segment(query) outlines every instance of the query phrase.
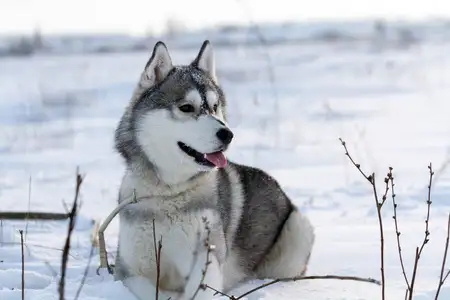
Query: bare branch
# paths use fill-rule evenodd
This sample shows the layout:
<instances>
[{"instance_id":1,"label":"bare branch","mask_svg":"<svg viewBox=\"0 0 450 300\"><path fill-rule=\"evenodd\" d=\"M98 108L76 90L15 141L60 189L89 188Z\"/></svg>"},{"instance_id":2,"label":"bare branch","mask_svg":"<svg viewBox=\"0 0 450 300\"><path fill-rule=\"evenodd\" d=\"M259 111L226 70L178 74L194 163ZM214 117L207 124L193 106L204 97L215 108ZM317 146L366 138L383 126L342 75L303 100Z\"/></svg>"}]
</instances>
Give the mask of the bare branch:
<instances>
[{"instance_id":1,"label":"bare branch","mask_svg":"<svg viewBox=\"0 0 450 300\"><path fill-rule=\"evenodd\" d=\"M378 285L383 284L378 281L372 278L365 278L350 276L327 275L322 276L300 276L296 277L288 278L277 279L264 284L257 287L239 296L234 298L229 298L238 300L256 291L261 289L279 282L292 282L306 280L330 279L339 280L345 280L362 282L371 283Z\"/></svg>"},{"instance_id":2,"label":"bare branch","mask_svg":"<svg viewBox=\"0 0 450 300\"><path fill-rule=\"evenodd\" d=\"M219 295L224 296L230 299L235 300L236 298L234 296L227 294L212 287L206 284L203 285L205 289L209 289L215 292L214 296Z\"/></svg>"},{"instance_id":3,"label":"bare branch","mask_svg":"<svg viewBox=\"0 0 450 300\"><path fill-rule=\"evenodd\" d=\"M444 278L444 270L445 268L448 251L449 246L450 234L450 213L448 217L447 230L447 234L445 246L443 259L441 269L439 282L435 297L435 300L438 300L441 288L443 285L445 281L450 274L450 270L449 269L447 273Z\"/></svg>"},{"instance_id":4,"label":"bare branch","mask_svg":"<svg viewBox=\"0 0 450 300\"><path fill-rule=\"evenodd\" d=\"M384 259L384 232L382 218L381 211L383 203L379 203L376 190L375 179L375 173L372 174L373 186L373 191L375 200L377 207L377 214L379 223L380 239L380 268L382 284L382 300L385 300L385 280Z\"/></svg>"},{"instance_id":5,"label":"bare branch","mask_svg":"<svg viewBox=\"0 0 450 300\"><path fill-rule=\"evenodd\" d=\"M408 296L409 296L408 299L411 300L412 300L414 288L417 271L417 267L420 255L419 252L419 247L416 247L416 250L414 264L412 277L410 286Z\"/></svg>"},{"instance_id":6,"label":"bare branch","mask_svg":"<svg viewBox=\"0 0 450 300\"><path fill-rule=\"evenodd\" d=\"M416 252L413 270L410 287L409 288L409 300L413 300L413 291L416 277L417 273L418 264L423 250L426 244L428 243L429 239L430 232L429 231L429 226L430 210L432 202L431 199L431 193L432 181L434 173L432 168L432 164L430 163L428 167L429 171L428 197L427 198L427 214L425 222L425 234L424 239L420 248L418 247L416 248Z\"/></svg>"},{"instance_id":7,"label":"bare branch","mask_svg":"<svg viewBox=\"0 0 450 300\"><path fill-rule=\"evenodd\" d=\"M382 197L382 201L380 205L381 206L383 206L387 198L387 196L389 189L389 181L390 179L389 174L391 173L388 173L387 178L386 176L384 180L385 184L385 191ZM392 168L389 168L390 172Z\"/></svg>"},{"instance_id":8,"label":"bare branch","mask_svg":"<svg viewBox=\"0 0 450 300\"><path fill-rule=\"evenodd\" d=\"M32 219L37 220L65 220L69 218L69 213L59 213L37 212L31 212L27 211L29 212L0 212L0 219L7 220L28 220Z\"/></svg>"},{"instance_id":9,"label":"bare branch","mask_svg":"<svg viewBox=\"0 0 450 300\"><path fill-rule=\"evenodd\" d=\"M392 172L393 168L391 167L390 166L388 176L389 180L391 183L391 193L393 208L393 218L395 227L397 243L399 258L402 270L403 275L407 286L407 291L405 295L405 300L407 299L408 291L410 288L410 286L408 278L406 274L405 268L403 260L400 238L401 233L398 228L397 207L398 206L395 199L396 196L394 188L395 184L394 183L394 178Z\"/></svg>"},{"instance_id":10,"label":"bare branch","mask_svg":"<svg viewBox=\"0 0 450 300\"><path fill-rule=\"evenodd\" d=\"M77 291L75 296L73 300L77 300L79 297L82 289L85 283L89 270L94 252L95 246L95 242L93 241L92 240L91 247L87 264L85 268L83 276Z\"/></svg>"},{"instance_id":11,"label":"bare branch","mask_svg":"<svg viewBox=\"0 0 450 300\"><path fill-rule=\"evenodd\" d=\"M424 248L425 244L427 244L429 240L429 234L430 236L429 227L430 210L432 202L431 199L431 193L432 181L434 173L432 168L432 164L430 163L428 167L429 171L429 181L428 188L427 207L427 214L425 222L426 226L425 231L425 236L422 244L419 251L419 258Z\"/></svg>"},{"instance_id":12,"label":"bare branch","mask_svg":"<svg viewBox=\"0 0 450 300\"><path fill-rule=\"evenodd\" d=\"M162 235L158 243L158 247L157 249L156 238L156 234L155 219L153 219L153 235L154 247L156 263L157 272L156 291L156 296L155 300L158 300L159 298L159 292L160 274L161 254L162 246Z\"/></svg>"},{"instance_id":13,"label":"bare branch","mask_svg":"<svg viewBox=\"0 0 450 300\"><path fill-rule=\"evenodd\" d=\"M450 268L447 272L447 273L444 278L443 281L443 283L446 281L450 274Z\"/></svg>"},{"instance_id":14,"label":"bare branch","mask_svg":"<svg viewBox=\"0 0 450 300\"><path fill-rule=\"evenodd\" d=\"M210 240L211 228L209 227L209 223L205 217L202 219L206 230L207 234L204 245L207 249L206 256L205 268L202 271L202 276L199 284L191 299L191 300L195 299L200 290L205 290L206 288L205 284L204 283L206 276L207 271L209 266L211 262L210 259L210 255L211 253L214 249L214 245L210 245Z\"/></svg>"},{"instance_id":15,"label":"bare branch","mask_svg":"<svg viewBox=\"0 0 450 300\"><path fill-rule=\"evenodd\" d=\"M44 249L59 251L63 251L63 249L61 249L54 247L44 246L36 244L32 244L25 242L24 241L24 245L27 249L30 247L34 247ZM16 242L0 242L0 244L5 245L20 245L20 243ZM77 259L76 257L69 253L69 256L75 259Z\"/></svg>"},{"instance_id":16,"label":"bare branch","mask_svg":"<svg viewBox=\"0 0 450 300\"><path fill-rule=\"evenodd\" d=\"M70 247L70 241L73 230L75 226L78 207L78 200L80 188L83 181L83 177L79 173L77 168L76 178L76 182L75 193L73 204L71 210L69 214L69 224L67 232L66 241L63 250L61 269L61 275L58 288L59 298L60 300L64 300L65 278L67 266L68 258Z\"/></svg>"},{"instance_id":17,"label":"bare branch","mask_svg":"<svg viewBox=\"0 0 450 300\"><path fill-rule=\"evenodd\" d=\"M23 231L21 230L19 230L20 235L21 239L21 255L22 269L21 273L22 279L21 285L22 291L21 290L22 300L26 299L25 298L25 287L24 262L24 240Z\"/></svg>"},{"instance_id":18,"label":"bare branch","mask_svg":"<svg viewBox=\"0 0 450 300\"><path fill-rule=\"evenodd\" d=\"M379 200L377 193L376 183L375 176L375 172L368 176L362 171L360 164L356 163L349 153L346 146L346 142L339 138L340 141L345 150L345 154L353 164L363 176L371 185L373 190L373 193L377 211L377 215L379 224L380 240L380 266L381 278L382 296L382 300L385 300L385 282L384 259L384 233L382 216L381 211L382 207L385 202L388 189L388 183L385 178L386 188L385 193L381 202Z\"/></svg>"},{"instance_id":19,"label":"bare branch","mask_svg":"<svg viewBox=\"0 0 450 300\"><path fill-rule=\"evenodd\" d=\"M117 214L126 206L135 203L139 200L136 197L135 191L130 199L122 201L108 216L100 227L98 231L99 255L100 253L100 264L99 268L106 268L111 275L113 272L108 262L107 256L106 245L104 236L104 232L110 223ZM97 272L98 274L98 269Z\"/></svg>"},{"instance_id":20,"label":"bare branch","mask_svg":"<svg viewBox=\"0 0 450 300\"><path fill-rule=\"evenodd\" d=\"M344 148L345 152L345 154L350 160L355 167L356 167L366 180L368 180L373 185L372 178L364 173L361 168L360 164L357 164L350 155L346 146L346 142L339 138L339 139L341 143Z\"/></svg>"}]
</instances>

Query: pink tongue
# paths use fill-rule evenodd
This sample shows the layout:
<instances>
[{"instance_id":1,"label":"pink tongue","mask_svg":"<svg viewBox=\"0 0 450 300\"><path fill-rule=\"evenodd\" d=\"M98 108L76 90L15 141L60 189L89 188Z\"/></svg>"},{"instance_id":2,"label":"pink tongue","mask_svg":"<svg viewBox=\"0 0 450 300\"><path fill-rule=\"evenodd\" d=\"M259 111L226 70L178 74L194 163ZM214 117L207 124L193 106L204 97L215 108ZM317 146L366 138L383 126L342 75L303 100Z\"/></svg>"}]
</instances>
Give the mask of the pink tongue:
<instances>
[{"instance_id":1,"label":"pink tongue","mask_svg":"<svg viewBox=\"0 0 450 300\"><path fill-rule=\"evenodd\" d=\"M224 168L227 164L227 160L223 153L221 152L213 152L215 153L205 154L204 157L206 159L217 167L220 168Z\"/></svg>"}]
</instances>

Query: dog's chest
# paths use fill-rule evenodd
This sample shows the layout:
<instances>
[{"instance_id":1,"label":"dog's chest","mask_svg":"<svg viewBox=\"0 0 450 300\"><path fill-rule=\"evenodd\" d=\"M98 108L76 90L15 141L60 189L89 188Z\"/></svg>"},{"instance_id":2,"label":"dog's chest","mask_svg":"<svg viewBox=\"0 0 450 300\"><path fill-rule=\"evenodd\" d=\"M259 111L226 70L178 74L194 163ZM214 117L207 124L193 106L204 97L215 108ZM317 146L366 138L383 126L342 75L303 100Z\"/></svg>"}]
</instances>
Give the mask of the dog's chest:
<instances>
[{"instance_id":1,"label":"dog's chest","mask_svg":"<svg viewBox=\"0 0 450 300\"><path fill-rule=\"evenodd\" d=\"M158 244L160 238L162 243L161 256L161 271L163 275L163 280L167 279L168 289L176 289L184 280L183 269L189 269L192 263L193 255L204 242L209 233L210 243L215 245L216 249L215 253L222 262L225 258L226 251L220 215L213 205L208 205L212 200L200 195L194 198L192 194L181 194L174 197L151 197L131 205L121 212L120 229L120 244L119 248L121 259L132 274L156 279L156 257L154 240ZM144 197L137 194L136 198ZM175 260L182 263L176 263Z\"/></svg>"}]
</instances>

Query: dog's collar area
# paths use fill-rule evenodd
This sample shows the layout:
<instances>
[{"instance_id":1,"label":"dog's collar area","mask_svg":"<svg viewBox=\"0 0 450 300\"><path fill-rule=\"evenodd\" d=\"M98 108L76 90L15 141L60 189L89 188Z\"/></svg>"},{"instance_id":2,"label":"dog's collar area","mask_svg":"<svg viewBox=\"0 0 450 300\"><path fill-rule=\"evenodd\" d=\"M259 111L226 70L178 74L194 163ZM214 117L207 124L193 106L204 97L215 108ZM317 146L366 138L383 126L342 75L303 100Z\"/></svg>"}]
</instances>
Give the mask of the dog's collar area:
<instances>
[{"instance_id":1,"label":"dog's collar area","mask_svg":"<svg viewBox=\"0 0 450 300\"><path fill-rule=\"evenodd\" d=\"M189 156L194 158L195 162L201 165L211 167L215 167L215 164L214 164L205 158L205 154L202 153L188 146L184 143L182 142L178 142L178 144L179 148Z\"/></svg>"}]
</instances>

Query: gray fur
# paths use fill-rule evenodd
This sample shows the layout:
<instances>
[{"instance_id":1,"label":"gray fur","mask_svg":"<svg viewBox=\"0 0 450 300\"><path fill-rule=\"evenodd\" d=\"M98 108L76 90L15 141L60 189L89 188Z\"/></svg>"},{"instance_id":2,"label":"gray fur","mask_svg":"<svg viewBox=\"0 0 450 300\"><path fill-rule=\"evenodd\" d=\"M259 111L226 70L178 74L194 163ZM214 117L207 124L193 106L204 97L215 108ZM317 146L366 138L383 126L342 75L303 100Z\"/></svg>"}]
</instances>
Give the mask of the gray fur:
<instances>
[{"instance_id":1,"label":"gray fur","mask_svg":"<svg viewBox=\"0 0 450 300\"><path fill-rule=\"evenodd\" d=\"M222 111L226 120L226 110L227 106L224 93L220 87L204 72L192 65L186 66L177 66L172 69L167 78L157 85L146 90L142 91L142 86L138 85L137 90L122 118L116 131L115 140L115 145L116 149L126 161L128 165L135 160L149 164L145 157L142 156L142 150L136 140L136 122L142 115L151 110L158 109L170 109L179 102L183 98L187 91L195 87L200 91L204 101L206 91L211 90L217 92ZM200 114L206 114L212 108L206 109L206 103ZM147 167L153 168L153 166L149 165Z\"/></svg>"},{"instance_id":2,"label":"gray fur","mask_svg":"<svg viewBox=\"0 0 450 300\"><path fill-rule=\"evenodd\" d=\"M231 185L228 173L223 169L218 170L218 178L217 183L218 191L217 189L219 202L217 204L221 215L223 226L225 231L227 230L230 222L230 214L232 207L232 202Z\"/></svg>"},{"instance_id":3,"label":"gray fur","mask_svg":"<svg viewBox=\"0 0 450 300\"><path fill-rule=\"evenodd\" d=\"M281 189L277 181L262 170L242 165L230 163L229 167L234 168L238 171L241 183L244 188L244 199L242 215L239 225L237 233L233 242L233 246L243 259L244 263L242 265L244 271L251 274L256 271L260 262L275 243L277 237L289 215L293 209L293 205Z\"/></svg>"}]
</instances>

